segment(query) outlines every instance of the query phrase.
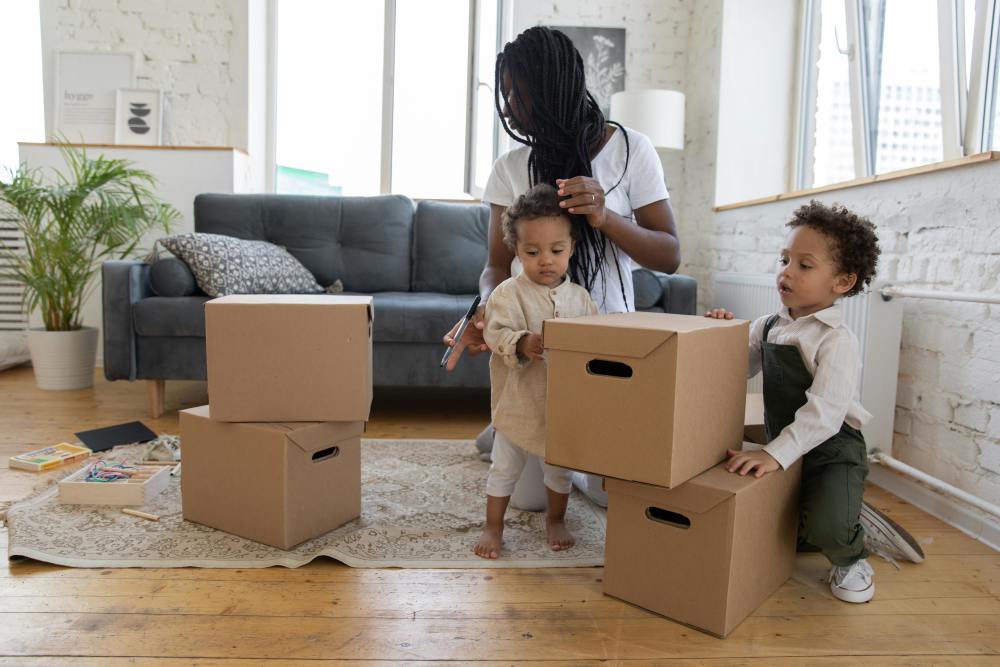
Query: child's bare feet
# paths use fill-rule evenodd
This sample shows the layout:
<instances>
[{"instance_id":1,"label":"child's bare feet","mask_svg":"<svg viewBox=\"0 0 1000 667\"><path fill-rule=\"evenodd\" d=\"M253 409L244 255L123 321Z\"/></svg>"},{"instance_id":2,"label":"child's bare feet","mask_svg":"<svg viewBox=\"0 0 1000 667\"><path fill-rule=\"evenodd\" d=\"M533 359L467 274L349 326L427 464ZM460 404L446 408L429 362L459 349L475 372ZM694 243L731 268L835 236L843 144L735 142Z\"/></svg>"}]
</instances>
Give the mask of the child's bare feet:
<instances>
[{"instance_id":1,"label":"child's bare feet","mask_svg":"<svg viewBox=\"0 0 1000 667\"><path fill-rule=\"evenodd\" d=\"M575 545L576 539L568 529L563 519L547 519L546 524L548 542L552 550L557 551L568 549Z\"/></svg>"},{"instance_id":2,"label":"child's bare feet","mask_svg":"<svg viewBox=\"0 0 1000 667\"><path fill-rule=\"evenodd\" d=\"M474 552L477 556L488 559L498 559L502 544L502 531L486 526L483 531L482 535L474 547Z\"/></svg>"}]
</instances>

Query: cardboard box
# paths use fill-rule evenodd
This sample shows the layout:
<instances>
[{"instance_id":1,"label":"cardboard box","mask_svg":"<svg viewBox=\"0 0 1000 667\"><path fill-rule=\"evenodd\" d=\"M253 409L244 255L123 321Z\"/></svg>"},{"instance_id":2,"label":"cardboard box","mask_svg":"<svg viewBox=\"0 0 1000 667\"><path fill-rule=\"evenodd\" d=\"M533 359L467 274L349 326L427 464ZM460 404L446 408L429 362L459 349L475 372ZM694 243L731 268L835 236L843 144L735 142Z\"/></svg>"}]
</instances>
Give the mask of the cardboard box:
<instances>
[{"instance_id":1,"label":"cardboard box","mask_svg":"<svg viewBox=\"0 0 1000 667\"><path fill-rule=\"evenodd\" d=\"M88 504L126 506L140 506L148 503L168 486L172 466L144 465L135 466L136 474L133 478L114 482L86 482L85 480L94 464L85 466L80 470L58 482L60 504Z\"/></svg>"},{"instance_id":2,"label":"cardboard box","mask_svg":"<svg viewBox=\"0 0 1000 667\"><path fill-rule=\"evenodd\" d=\"M747 394L746 401L744 424L744 440L761 445L767 444L766 432L764 418L764 410L763 395L760 393Z\"/></svg>"},{"instance_id":3,"label":"cardboard box","mask_svg":"<svg viewBox=\"0 0 1000 667\"><path fill-rule=\"evenodd\" d=\"M180 411L180 428L183 445L182 504L183 518L282 549L289 549L302 542L324 534L359 516L361 506L360 437L364 429L364 422L284 423L228 423L212 420L208 405Z\"/></svg>"},{"instance_id":4,"label":"cardboard box","mask_svg":"<svg viewBox=\"0 0 1000 667\"><path fill-rule=\"evenodd\" d=\"M551 464L616 478L668 487L677 486L725 459L726 448L739 449L742 438L748 357L748 322L652 313L631 313L548 320L543 325L548 368L546 423L546 461Z\"/></svg>"},{"instance_id":5,"label":"cardboard box","mask_svg":"<svg viewBox=\"0 0 1000 667\"><path fill-rule=\"evenodd\" d=\"M726 472L724 462L673 490L607 478L606 482L609 498L603 592L716 636L725 637L791 576L796 550L800 465L759 478Z\"/></svg>"},{"instance_id":6,"label":"cardboard box","mask_svg":"<svg viewBox=\"0 0 1000 667\"><path fill-rule=\"evenodd\" d=\"M372 298L367 296L295 295L233 295L212 300L206 303L207 367L209 397L214 420L231 422L366 421L369 417L372 395Z\"/></svg>"}]
</instances>

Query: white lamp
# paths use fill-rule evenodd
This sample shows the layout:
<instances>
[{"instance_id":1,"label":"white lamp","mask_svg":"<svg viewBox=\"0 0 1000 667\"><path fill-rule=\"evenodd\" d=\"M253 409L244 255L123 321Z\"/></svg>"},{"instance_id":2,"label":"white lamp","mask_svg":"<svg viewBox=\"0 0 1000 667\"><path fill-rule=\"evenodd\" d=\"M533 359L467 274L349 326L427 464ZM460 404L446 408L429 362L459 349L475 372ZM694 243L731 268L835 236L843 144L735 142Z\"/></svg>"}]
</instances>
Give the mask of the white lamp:
<instances>
[{"instance_id":1,"label":"white lamp","mask_svg":"<svg viewBox=\"0 0 1000 667\"><path fill-rule=\"evenodd\" d=\"M611 96L610 107L610 116L612 120L646 135L656 148L684 149L684 94L676 91L657 89L616 92Z\"/></svg>"}]
</instances>

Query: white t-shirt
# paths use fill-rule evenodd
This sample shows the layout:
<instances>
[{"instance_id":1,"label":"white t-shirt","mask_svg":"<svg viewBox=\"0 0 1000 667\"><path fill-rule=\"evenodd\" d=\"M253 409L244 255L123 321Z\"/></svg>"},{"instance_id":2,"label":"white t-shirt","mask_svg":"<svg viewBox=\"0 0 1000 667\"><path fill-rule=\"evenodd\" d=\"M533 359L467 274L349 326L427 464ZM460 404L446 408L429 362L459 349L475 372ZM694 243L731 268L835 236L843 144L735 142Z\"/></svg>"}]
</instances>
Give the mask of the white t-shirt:
<instances>
[{"instance_id":1,"label":"white t-shirt","mask_svg":"<svg viewBox=\"0 0 1000 667\"><path fill-rule=\"evenodd\" d=\"M637 224L633 215L634 210L669 197L661 164L654 148L646 136L626 127L629 141L628 165L620 185L607 195L605 206L633 224ZM631 258L615 246L613 255L609 242L606 255L608 261L603 271L597 274L591 294L601 313L629 312L634 310ZM531 149L527 146L520 146L498 157L493 167L482 198L485 202L507 207L529 188L528 160ZM619 181L626 166L626 145L621 131L616 127L614 133L591 163L593 177L600 182L606 192ZM512 267L512 276L521 271L519 262L516 258ZM566 174L564 178L570 178L581 174ZM614 254L618 268L610 261ZM620 269L622 284L618 283ZM627 298L623 300L622 287Z\"/></svg>"}]
</instances>

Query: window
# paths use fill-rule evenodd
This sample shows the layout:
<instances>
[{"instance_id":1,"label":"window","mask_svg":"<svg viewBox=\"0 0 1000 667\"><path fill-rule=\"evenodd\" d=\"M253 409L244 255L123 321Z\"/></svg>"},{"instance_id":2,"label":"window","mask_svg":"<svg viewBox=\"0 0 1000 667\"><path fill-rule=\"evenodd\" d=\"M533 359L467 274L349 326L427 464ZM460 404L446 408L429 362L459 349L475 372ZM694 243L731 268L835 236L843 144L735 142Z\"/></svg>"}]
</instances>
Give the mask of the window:
<instances>
[{"instance_id":1,"label":"window","mask_svg":"<svg viewBox=\"0 0 1000 667\"><path fill-rule=\"evenodd\" d=\"M796 186L801 189L922 165L978 152L1000 145L996 124L1000 106L997 102L998 36L1000 32L1000 0L805 0L802 26L801 71Z\"/></svg>"},{"instance_id":2,"label":"window","mask_svg":"<svg viewBox=\"0 0 1000 667\"><path fill-rule=\"evenodd\" d=\"M838 42L845 34L844 0L823 0L819 3L821 27L816 66L816 100L814 110L815 135L814 140L813 177L810 186L819 186L853 179L855 172L848 57Z\"/></svg>"},{"instance_id":3,"label":"window","mask_svg":"<svg viewBox=\"0 0 1000 667\"><path fill-rule=\"evenodd\" d=\"M275 133L276 191L364 195L393 192L421 198L456 198L483 182L496 154L491 72L497 50L497 0L391 0L359 3L342 0L277 0L275 69L276 111ZM479 81L485 68L491 71L486 95Z\"/></svg>"},{"instance_id":4,"label":"window","mask_svg":"<svg viewBox=\"0 0 1000 667\"><path fill-rule=\"evenodd\" d=\"M878 107L874 118L876 142L874 148L876 174L942 161L943 157L941 126L941 81L938 49L927 47L938 42L938 0L883 0L882 35L873 57L878 78ZM904 128L917 124L922 131L908 132Z\"/></svg>"},{"instance_id":5,"label":"window","mask_svg":"<svg viewBox=\"0 0 1000 667\"><path fill-rule=\"evenodd\" d=\"M42 84L42 60L39 9L39 2L0 2L0 61L8 65L4 69L3 82L4 88L17 94L6 95L0 105L0 179L8 180L10 170L15 170L19 166L18 142L38 142L44 140L44 114Z\"/></svg>"}]
</instances>

